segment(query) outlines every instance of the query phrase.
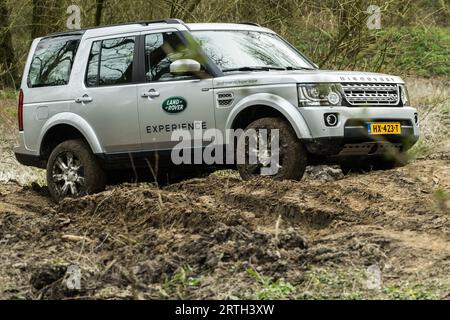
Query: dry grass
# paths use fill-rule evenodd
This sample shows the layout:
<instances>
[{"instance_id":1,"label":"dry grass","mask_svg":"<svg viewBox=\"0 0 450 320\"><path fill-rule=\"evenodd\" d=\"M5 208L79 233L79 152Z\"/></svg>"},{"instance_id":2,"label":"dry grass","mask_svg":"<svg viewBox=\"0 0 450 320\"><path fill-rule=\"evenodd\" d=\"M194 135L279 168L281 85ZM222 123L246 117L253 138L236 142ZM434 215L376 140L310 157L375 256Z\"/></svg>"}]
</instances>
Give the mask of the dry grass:
<instances>
[{"instance_id":1,"label":"dry grass","mask_svg":"<svg viewBox=\"0 0 450 320\"><path fill-rule=\"evenodd\" d=\"M450 145L450 79L446 78L433 78L429 79L423 78L410 78L406 80L407 82L409 91L413 106L417 107L419 111L421 126L421 139L412 151L415 156L420 157L429 157L439 153L448 152Z\"/></svg>"}]
</instances>

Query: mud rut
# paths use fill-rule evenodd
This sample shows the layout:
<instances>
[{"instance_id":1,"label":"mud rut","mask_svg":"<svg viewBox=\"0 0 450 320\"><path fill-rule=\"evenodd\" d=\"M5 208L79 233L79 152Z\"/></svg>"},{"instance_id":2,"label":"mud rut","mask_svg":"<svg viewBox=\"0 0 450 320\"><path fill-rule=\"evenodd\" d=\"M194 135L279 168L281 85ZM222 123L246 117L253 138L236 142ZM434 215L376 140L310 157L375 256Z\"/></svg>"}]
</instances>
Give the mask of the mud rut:
<instances>
[{"instance_id":1,"label":"mud rut","mask_svg":"<svg viewBox=\"0 0 450 320\"><path fill-rule=\"evenodd\" d=\"M418 161L404 168L352 176L334 181L273 182L266 179L244 182L234 178L213 176L203 179L194 179L159 189L149 185L123 185L100 194L77 200L67 200L56 206L48 200L45 189L35 186L24 188L12 183L0 185L0 298L220 298L239 297L255 283L245 270L251 267L262 275L286 281L301 288L305 283L305 272L316 267L336 269L354 268L363 270L373 264L380 265L385 280L396 279L403 281L431 281L438 284L440 297L448 297L450 288L450 201L435 198L437 188L450 190L450 161L445 159ZM69 291L61 282L69 264L79 265L83 273L82 291ZM193 275L202 279L201 284L194 287L179 285L172 290L170 285L182 267L188 267Z\"/></svg>"}]
</instances>

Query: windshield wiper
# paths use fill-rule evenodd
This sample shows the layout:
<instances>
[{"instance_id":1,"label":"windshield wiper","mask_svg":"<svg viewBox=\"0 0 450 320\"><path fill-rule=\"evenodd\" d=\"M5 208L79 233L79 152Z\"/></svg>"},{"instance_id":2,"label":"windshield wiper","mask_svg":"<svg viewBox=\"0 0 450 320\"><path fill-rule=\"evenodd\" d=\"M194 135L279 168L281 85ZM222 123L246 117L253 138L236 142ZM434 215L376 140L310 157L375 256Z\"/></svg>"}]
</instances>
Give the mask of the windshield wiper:
<instances>
[{"instance_id":1,"label":"windshield wiper","mask_svg":"<svg viewBox=\"0 0 450 320\"><path fill-rule=\"evenodd\" d=\"M284 70L290 70L288 71L295 70L314 70L316 69L304 67L293 66L289 66Z\"/></svg>"},{"instance_id":2,"label":"windshield wiper","mask_svg":"<svg viewBox=\"0 0 450 320\"><path fill-rule=\"evenodd\" d=\"M283 67L273 66L252 66L250 67L244 67L234 68L224 69L221 71L225 72L244 71L261 71L280 70L285 70L287 69Z\"/></svg>"},{"instance_id":3,"label":"windshield wiper","mask_svg":"<svg viewBox=\"0 0 450 320\"><path fill-rule=\"evenodd\" d=\"M275 66L249 66L251 67L246 66L246 67L233 68L225 69L221 70L224 72L249 71L263 71L278 70L282 71L305 70L315 70L312 68L303 67L295 66L289 66L285 67Z\"/></svg>"}]
</instances>

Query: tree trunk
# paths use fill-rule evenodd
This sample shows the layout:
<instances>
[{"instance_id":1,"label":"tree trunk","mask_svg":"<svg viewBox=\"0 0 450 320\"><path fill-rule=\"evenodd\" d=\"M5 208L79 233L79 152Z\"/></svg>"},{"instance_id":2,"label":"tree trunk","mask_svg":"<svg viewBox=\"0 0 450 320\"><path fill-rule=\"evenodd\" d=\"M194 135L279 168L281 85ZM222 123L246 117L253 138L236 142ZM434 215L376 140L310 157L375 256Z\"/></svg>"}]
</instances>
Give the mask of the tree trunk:
<instances>
[{"instance_id":1,"label":"tree trunk","mask_svg":"<svg viewBox=\"0 0 450 320\"><path fill-rule=\"evenodd\" d=\"M14 50L12 42L12 37L10 29L11 29L9 15L9 11L5 0L0 0L0 86L5 87L13 87L15 88L18 83L18 78Z\"/></svg>"},{"instance_id":2,"label":"tree trunk","mask_svg":"<svg viewBox=\"0 0 450 320\"><path fill-rule=\"evenodd\" d=\"M33 0L32 3L33 6L32 11L32 18L31 35L32 39L33 39L47 35L52 32L62 31L63 26L57 26L66 20L61 18L63 18L63 4L58 0Z\"/></svg>"},{"instance_id":3,"label":"tree trunk","mask_svg":"<svg viewBox=\"0 0 450 320\"><path fill-rule=\"evenodd\" d=\"M105 0L96 0L96 5L95 22L95 26L100 26L101 24L102 16Z\"/></svg>"},{"instance_id":4,"label":"tree trunk","mask_svg":"<svg viewBox=\"0 0 450 320\"><path fill-rule=\"evenodd\" d=\"M46 33L44 29L44 19L43 19L45 12L45 7L46 1L44 0L33 0L32 20L31 31L31 38L34 39L39 37L45 34Z\"/></svg>"}]
</instances>

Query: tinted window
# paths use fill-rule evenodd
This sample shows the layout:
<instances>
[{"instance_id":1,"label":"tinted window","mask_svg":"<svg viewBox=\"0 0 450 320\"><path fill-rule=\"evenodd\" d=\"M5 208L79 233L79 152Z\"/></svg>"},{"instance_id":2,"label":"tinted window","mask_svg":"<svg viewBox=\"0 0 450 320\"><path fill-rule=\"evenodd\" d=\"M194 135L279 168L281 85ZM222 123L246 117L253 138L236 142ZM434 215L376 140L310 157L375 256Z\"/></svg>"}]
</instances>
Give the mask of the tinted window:
<instances>
[{"instance_id":1,"label":"tinted window","mask_svg":"<svg viewBox=\"0 0 450 320\"><path fill-rule=\"evenodd\" d=\"M119 38L94 42L90 53L86 75L86 86L97 86L118 85L132 83L133 81L133 64L135 44L135 37L126 37L124 38Z\"/></svg>"},{"instance_id":2,"label":"tinted window","mask_svg":"<svg viewBox=\"0 0 450 320\"><path fill-rule=\"evenodd\" d=\"M56 86L68 84L73 63L78 47L80 40L80 36L64 36L44 39L39 42L33 57L28 77L28 86L33 87Z\"/></svg>"},{"instance_id":3,"label":"tinted window","mask_svg":"<svg viewBox=\"0 0 450 320\"><path fill-rule=\"evenodd\" d=\"M168 81L188 79L193 78L187 75L180 76L172 75L170 72L170 64L175 61L181 59L188 59L193 57L190 50L185 46L178 33L172 32L166 32L168 33L163 33L147 35L145 39L145 43L146 81Z\"/></svg>"}]
</instances>

